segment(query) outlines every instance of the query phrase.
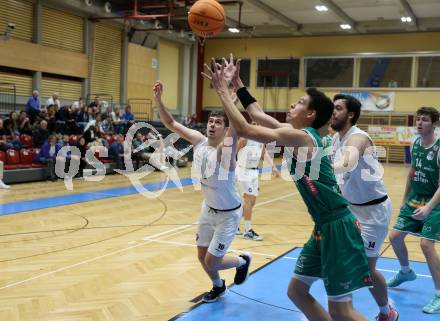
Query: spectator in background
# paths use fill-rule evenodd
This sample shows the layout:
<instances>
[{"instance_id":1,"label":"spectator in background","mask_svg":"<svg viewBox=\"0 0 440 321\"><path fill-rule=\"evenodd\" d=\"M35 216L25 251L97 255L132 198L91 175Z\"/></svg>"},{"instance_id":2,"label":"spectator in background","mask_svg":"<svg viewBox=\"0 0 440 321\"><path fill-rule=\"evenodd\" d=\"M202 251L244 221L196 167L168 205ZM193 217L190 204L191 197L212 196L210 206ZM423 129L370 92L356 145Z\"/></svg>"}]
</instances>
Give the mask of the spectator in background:
<instances>
[{"instance_id":1,"label":"spectator in background","mask_svg":"<svg viewBox=\"0 0 440 321\"><path fill-rule=\"evenodd\" d=\"M125 124L124 133L128 131L128 130L133 124L135 119L134 115L131 111L131 106L129 105L127 105L125 109L125 111L122 116L122 122Z\"/></svg>"},{"instance_id":2,"label":"spectator in background","mask_svg":"<svg viewBox=\"0 0 440 321\"><path fill-rule=\"evenodd\" d=\"M94 120L96 119L96 115L97 113L95 112L93 107L88 107L87 110L89 117L89 121Z\"/></svg>"},{"instance_id":3,"label":"spectator in background","mask_svg":"<svg viewBox=\"0 0 440 321\"><path fill-rule=\"evenodd\" d=\"M90 108L92 108L92 113L95 115L101 111L101 101L100 96L95 96L94 102L93 100L89 105Z\"/></svg>"},{"instance_id":4,"label":"spectator in background","mask_svg":"<svg viewBox=\"0 0 440 321\"><path fill-rule=\"evenodd\" d=\"M85 103L83 97L79 97L78 101L76 101L72 104L72 108L76 109L77 110L81 110L85 107Z\"/></svg>"},{"instance_id":5,"label":"spectator in background","mask_svg":"<svg viewBox=\"0 0 440 321\"><path fill-rule=\"evenodd\" d=\"M60 102L58 98L59 98L59 93L55 92L54 92L50 98L46 101L46 106L55 105L59 107L57 108L61 107L61 106Z\"/></svg>"},{"instance_id":6,"label":"spectator in background","mask_svg":"<svg viewBox=\"0 0 440 321\"><path fill-rule=\"evenodd\" d=\"M36 161L43 164L47 164L46 173L46 178L48 178L52 181L56 181L57 177L55 171L55 165L56 157L61 147L57 143L57 139L55 134L51 134L46 142L42 145L41 149L36 158Z\"/></svg>"},{"instance_id":7,"label":"spectator in background","mask_svg":"<svg viewBox=\"0 0 440 321\"><path fill-rule=\"evenodd\" d=\"M108 156L111 160L115 162L117 166L117 169L123 170L125 166L124 161L124 149L123 145L124 141L124 137L121 135L117 135L117 139L110 145Z\"/></svg>"},{"instance_id":8,"label":"spectator in background","mask_svg":"<svg viewBox=\"0 0 440 321\"><path fill-rule=\"evenodd\" d=\"M49 136L49 132L47 128L48 125L46 120L41 120L40 122L40 126L35 130L34 130L32 134L33 138L33 143L34 147L40 148L48 138Z\"/></svg>"},{"instance_id":9,"label":"spectator in background","mask_svg":"<svg viewBox=\"0 0 440 321\"><path fill-rule=\"evenodd\" d=\"M32 131L29 117L25 111L21 111L19 115L17 123L18 123L18 129L20 134L25 134L31 136L32 136Z\"/></svg>"},{"instance_id":10,"label":"spectator in background","mask_svg":"<svg viewBox=\"0 0 440 321\"><path fill-rule=\"evenodd\" d=\"M184 117L184 124L185 126L190 128L194 128L196 124L196 114L190 115L192 114L188 114L188 115Z\"/></svg>"},{"instance_id":11,"label":"spectator in background","mask_svg":"<svg viewBox=\"0 0 440 321\"><path fill-rule=\"evenodd\" d=\"M17 112L13 111L9 113L9 118L7 118L11 121L13 130L19 132L18 127L18 116Z\"/></svg>"},{"instance_id":12,"label":"spectator in background","mask_svg":"<svg viewBox=\"0 0 440 321\"><path fill-rule=\"evenodd\" d=\"M79 131L82 133L89 122L90 120L90 116L88 112L88 108L84 105L80 110L76 117L77 126L79 127Z\"/></svg>"},{"instance_id":13,"label":"spectator in background","mask_svg":"<svg viewBox=\"0 0 440 321\"><path fill-rule=\"evenodd\" d=\"M111 119L115 133L118 134L122 133L123 128L120 116L120 113L119 108L115 108L114 111L112 107L110 107L108 111L108 113L111 117Z\"/></svg>"},{"instance_id":14,"label":"spectator in background","mask_svg":"<svg viewBox=\"0 0 440 321\"><path fill-rule=\"evenodd\" d=\"M31 97L30 96L26 104L26 112L29 116L31 124L33 124L38 116L41 110L41 107L39 97L39 92L36 90L34 90Z\"/></svg>"},{"instance_id":15,"label":"spectator in background","mask_svg":"<svg viewBox=\"0 0 440 321\"><path fill-rule=\"evenodd\" d=\"M5 131L3 127L3 119L0 118L0 149L1 151L5 151L8 149L12 148L13 147L9 144L7 142Z\"/></svg>"},{"instance_id":16,"label":"spectator in background","mask_svg":"<svg viewBox=\"0 0 440 321\"><path fill-rule=\"evenodd\" d=\"M86 145L87 145L94 141L95 139L95 128L93 120L91 123L90 121L90 126L86 127L86 129L83 135L84 139L85 137Z\"/></svg>"},{"instance_id":17,"label":"spectator in background","mask_svg":"<svg viewBox=\"0 0 440 321\"><path fill-rule=\"evenodd\" d=\"M87 164L86 158L87 146L85 138L83 136L79 138L77 146L80 151L81 156L80 161L79 174L78 172L77 177L82 177L84 173L84 169Z\"/></svg>"},{"instance_id":18,"label":"spectator in background","mask_svg":"<svg viewBox=\"0 0 440 321\"><path fill-rule=\"evenodd\" d=\"M5 136L6 134L6 139L7 143L11 146L11 148L16 150L20 150L22 146L19 139L19 135L18 132L13 129L13 124L11 120L10 119L6 119L3 124L3 129Z\"/></svg>"},{"instance_id":19,"label":"spectator in background","mask_svg":"<svg viewBox=\"0 0 440 321\"><path fill-rule=\"evenodd\" d=\"M105 117L105 118L101 123L102 132L105 134L110 134L114 132L113 124L111 116L107 114Z\"/></svg>"},{"instance_id":20,"label":"spectator in background","mask_svg":"<svg viewBox=\"0 0 440 321\"><path fill-rule=\"evenodd\" d=\"M51 105L47 106L47 114L45 118L46 119L48 124L47 127L47 128L50 133L55 132L56 132L57 127L56 126L56 114L55 107L54 105Z\"/></svg>"},{"instance_id":21,"label":"spectator in background","mask_svg":"<svg viewBox=\"0 0 440 321\"><path fill-rule=\"evenodd\" d=\"M122 116L122 120L126 121L127 122L134 122L135 118L134 115L131 110L131 106L129 105L127 105L125 109L125 111Z\"/></svg>"},{"instance_id":22,"label":"spectator in background","mask_svg":"<svg viewBox=\"0 0 440 321\"><path fill-rule=\"evenodd\" d=\"M149 148L147 147L142 148L139 150L135 152L134 151L141 146L144 142L144 137L140 131L138 131L132 141L132 158L135 162L134 169L136 170L140 167L141 163L146 162L149 160L151 153L149 153Z\"/></svg>"}]
</instances>

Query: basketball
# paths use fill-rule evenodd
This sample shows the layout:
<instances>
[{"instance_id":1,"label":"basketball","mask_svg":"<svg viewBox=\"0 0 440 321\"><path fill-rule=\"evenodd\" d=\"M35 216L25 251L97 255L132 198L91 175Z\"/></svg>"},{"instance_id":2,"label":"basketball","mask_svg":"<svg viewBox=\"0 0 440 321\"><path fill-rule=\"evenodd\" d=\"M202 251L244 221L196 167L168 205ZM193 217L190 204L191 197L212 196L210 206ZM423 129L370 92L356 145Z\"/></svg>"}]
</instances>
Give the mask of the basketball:
<instances>
[{"instance_id":1,"label":"basketball","mask_svg":"<svg viewBox=\"0 0 440 321\"><path fill-rule=\"evenodd\" d=\"M191 8L188 15L188 22L190 27L194 33L201 37L212 37L221 32L224 27L225 21L225 12L223 7L220 3L215 0L200 0L196 2Z\"/></svg>"}]
</instances>

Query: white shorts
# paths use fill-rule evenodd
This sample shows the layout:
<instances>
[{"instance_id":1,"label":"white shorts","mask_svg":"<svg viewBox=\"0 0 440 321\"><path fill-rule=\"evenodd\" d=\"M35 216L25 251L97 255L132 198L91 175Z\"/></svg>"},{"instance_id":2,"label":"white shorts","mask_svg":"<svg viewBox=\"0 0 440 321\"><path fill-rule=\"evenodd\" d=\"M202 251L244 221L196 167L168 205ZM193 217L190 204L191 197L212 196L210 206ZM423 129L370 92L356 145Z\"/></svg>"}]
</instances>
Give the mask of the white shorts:
<instances>
[{"instance_id":1,"label":"white shorts","mask_svg":"<svg viewBox=\"0 0 440 321\"><path fill-rule=\"evenodd\" d=\"M225 255L236 234L236 232L239 226L242 214L242 207L232 211L224 212L211 210L203 200L201 211L196 239L197 246L208 247L208 252L217 257L221 257Z\"/></svg>"},{"instance_id":2,"label":"white shorts","mask_svg":"<svg viewBox=\"0 0 440 321\"><path fill-rule=\"evenodd\" d=\"M388 198L387 200L379 204L367 206L358 206L350 205L349 207L360 223L361 229L361 236L362 236L367 257L379 257L382 245L388 233L388 229L392 211L391 202Z\"/></svg>"},{"instance_id":3,"label":"white shorts","mask_svg":"<svg viewBox=\"0 0 440 321\"><path fill-rule=\"evenodd\" d=\"M259 169L248 169L237 167L236 170L237 185L240 195L247 194L247 195L258 196L259 190Z\"/></svg>"}]
</instances>

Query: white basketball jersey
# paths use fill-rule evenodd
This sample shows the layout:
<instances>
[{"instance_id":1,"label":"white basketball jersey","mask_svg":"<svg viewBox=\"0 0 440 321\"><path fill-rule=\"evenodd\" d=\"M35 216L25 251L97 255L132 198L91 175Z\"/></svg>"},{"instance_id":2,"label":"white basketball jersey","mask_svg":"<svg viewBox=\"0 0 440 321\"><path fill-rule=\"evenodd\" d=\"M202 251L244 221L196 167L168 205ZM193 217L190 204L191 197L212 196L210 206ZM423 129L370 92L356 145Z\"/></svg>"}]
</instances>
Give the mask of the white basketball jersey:
<instances>
[{"instance_id":1,"label":"white basketball jersey","mask_svg":"<svg viewBox=\"0 0 440 321\"><path fill-rule=\"evenodd\" d=\"M217 148L208 145L208 139L206 138L194 147L192 170L193 180L194 183L194 179L200 182L202 192L204 196L206 204L210 207L220 210L233 209L240 205L240 197L235 186L235 170L233 169L230 171L221 167L220 163L217 159Z\"/></svg>"},{"instance_id":2,"label":"white basketball jersey","mask_svg":"<svg viewBox=\"0 0 440 321\"><path fill-rule=\"evenodd\" d=\"M370 152L363 155L359 155L359 159L357 165L352 171L335 175L343 195L349 201L354 204L362 204L382 197L388 194L387 193L383 180L383 170L378 160L376 150L369 135L364 131L353 125L341 140L337 132L333 137L332 141L333 149L333 162L339 161L342 159L343 151L346 146L347 141L351 135L358 134L366 136L372 144L369 150Z\"/></svg>"},{"instance_id":3,"label":"white basketball jersey","mask_svg":"<svg viewBox=\"0 0 440 321\"><path fill-rule=\"evenodd\" d=\"M250 169L258 167L261 157L264 145L263 143L258 142L248 139L247 138L247 143L238 153L238 158L237 163L239 167Z\"/></svg>"}]
</instances>

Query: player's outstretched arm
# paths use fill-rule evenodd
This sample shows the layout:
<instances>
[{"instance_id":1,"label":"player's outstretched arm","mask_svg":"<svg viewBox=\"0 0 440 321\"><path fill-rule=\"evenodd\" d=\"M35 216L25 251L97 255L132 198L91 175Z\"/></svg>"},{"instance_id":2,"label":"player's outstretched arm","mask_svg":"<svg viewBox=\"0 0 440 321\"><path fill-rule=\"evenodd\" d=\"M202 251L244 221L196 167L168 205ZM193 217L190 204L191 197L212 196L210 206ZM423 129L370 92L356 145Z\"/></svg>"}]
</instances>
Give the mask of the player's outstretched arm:
<instances>
[{"instance_id":1,"label":"player's outstretched arm","mask_svg":"<svg viewBox=\"0 0 440 321\"><path fill-rule=\"evenodd\" d=\"M236 131L234 127L230 124L230 126L225 136L224 142L217 147L217 159L219 159L222 167L230 171L235 170L236 164L236 158L238 147L239 138ZM222 155L225 151L228 155Z\"/></svg>"},{"instance_id":2,"label":"player's outstretched arm","mask_svg":"<svg viewBox=\"0 0 440 321\"><path fill-rule=\"evenodd\" d=\"M241 103L248 113L252 120L258 123L262 126L270 128L277 128L286 126L290 126L290 124L280 122L276 119L270 116L264 112L260 105L256 101L252 103L248 104L240 98ZM239 75L240 69L240 65L241 59L238 59L234 65L233 55L231 53L230 56L229 62L223 57L223 62L225 66L226 79L232 83L235 92L240 91L240 92L246 89Z\"/></svg>"},{"instance_id":3,"label":"player's outstretched arm","mask_svg":"<svg viewBox=\"0 0 440 321\"><path fill-rule=\"evenodd\" d=\"M357 165L360 157L364 157L363 156L365 150L369 145L369 141L367 137L359 134L355 134L350 137L343 149L343 156L340 161L333 163L333 169L336 174L344 173L352 171Z\"/></svg>"},{"instance_id":4,"label":"player's outstretched arm","mask_svg":"<svg viewBox=\"0 0 440 321\"><path fill-rule=\"evenodd\" d=\"M170 130L189 142L193 145L197 145L205 137L201 133L195 130L188 128L176 121L168 110L165 106L162 101L163 85L160 81L157 81L153 88L155 102L158 109L161 122Z\"/></svg>"},{"instance_id":5,"label":"player's outstretched arm","mask_svg":"<svg viewBox=\"0 0 440 321\"><path fill-rule=\"evenodd\" d=\"M292 127L282 127L273 129L249 124L239 111L235 106L229 93L227 81L224 77L224 65L220 66L212 59L211 67L205 64L206 73L202 73L203 77L211 81L213 87L216 91L223 105L230 122L237 132L238 136L255 140L260 142L267 143L275 142L279 145L284 146L298 147L302 146L307 147L313 147L313 141L307 133L301 130L297 130Z\"/></svg>"}]
</instances>

